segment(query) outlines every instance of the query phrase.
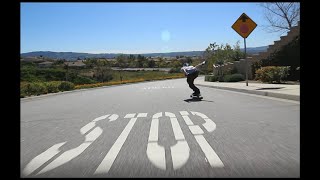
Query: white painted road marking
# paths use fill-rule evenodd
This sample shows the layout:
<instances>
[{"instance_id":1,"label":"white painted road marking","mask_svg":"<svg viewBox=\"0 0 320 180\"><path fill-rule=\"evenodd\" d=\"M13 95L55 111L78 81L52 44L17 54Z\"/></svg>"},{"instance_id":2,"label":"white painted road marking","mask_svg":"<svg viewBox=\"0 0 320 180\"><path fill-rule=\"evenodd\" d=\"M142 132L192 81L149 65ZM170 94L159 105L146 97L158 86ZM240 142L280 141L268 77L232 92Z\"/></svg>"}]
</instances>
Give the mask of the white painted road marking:
<instances>
[{"instance_id":1,"label":"white painted road marking","mask_svg":"<svg viewBox=\"0 0 320 180\"><path fill-rule=\"evenodd\" d=\"M116 121L114 120L118 119L119 115L115 114L111 115L109 118L110 120L108 121Z\"/></svg>"},{"instance_id":2,"label":"white painted road marking","mask_svg":"<svg viewBox=\"0 0 320 180\"><path fill-rule=\"evenodd\" d=\"M53 157L60 152L59 149L60 147L66 143L67 142L63 142L54 145L48 149L44 152L32 159L26 166L23 171L23 175L27 176L28 175L35 171L37 169L42 165Z\"/></svg>"},{"instance_id":3,"label":"white painted road marking","mask_svg":"<svg viewBox=\"0 0 320 180\"><path fill-rule=\"evenodd\" d=\"M142 88L145 90L154 89L162 89L160 88L165 89L171 89L175 87L171 86L163 86L161 87L155 86L151 87L146 87Z\"/></svg>"},{"instance_id":4,"label":"white painted road marking","mask_svg":"<svg viewBox=\"0 0 320 180\"><path fill-rule=\"evenodd\" d=\"M161 112L153 115L151 124L148 142L147 149L147 156L151 163L157 167L165 171L166 167L165 151L164 147L160 146L158 143L158 137L159 117L162 117L162 112Z\"/></svg>"},{"instance_id":5,"label":"white painted road marking","mask_svg":"<svg viewBox=\"0 0 320 180\"><path fill-rule=\"evenodd\" d=\"M223 163L222 162L218 156L209 144L205 139L202 134L204 133L202 129L197 125L193 125L192 121L190 119L186 114L188 114L184 111L180 111L180 113L185 121L188 125L191 132L194 136L200 147L208 160L211 167L224 167ZM201 113L197 112L191 112L193 111L190 112L194 115L197 115L204 119L205 121L206 122L202 124L208 132L211 132L215 130L216 128L216 124L210 119L205 115Z\"/></svg>"},{"instance_id":6,"label":"white painted road marking","mask_svg":"<svg viewBox=\"0 0 320 180\"><path fill-rule=\"evenodd\" d=\"M60 166L68 162L73 159L79 155L96 139L101 135L103 130L99 127L97 127L87 135L86 136L85 142L80 145L77 147L67 151L62 154L52 162L40 171L38 174L44 173Z\"/></svg>"},{"instance_id":7,"label":"white painted road marking","mask_svg":"<svg viewBox=\"0 0 320 180\"><path fill-rule=\"evenodd\" d=\"M110 169L117 156L121 149L128 136L134 125L137 119L138 118L134 118L135 114L128 114L124 117L127 118L131 118L131 119L116 141L111 148L94 173L94 174L107 173ZM138 113L138 116L143 117L141 116L146 116L146 113L142 113L139 115Z\"/></svg>"},{"instance_id":8,"label":"white painted road marking","mask_svg":"<svg viewBox=\"0 0 320 180\"><path fill-rule=\"evenodd\" d=\"M197 125L193 125L189 126L189 128L193 135L194 133L194 135L203 134L204 133L202 129Z\"/></svg>"},{"instance_id":9,"label":"white painted road marking","mask_svg":"<svg viewBox=\"0 0 320 180\"><path fill-rule=\"evenodd\" d=\"M95 126L95 122L91 122L89 123L80 129L81 134L85 134L87 132Z\"/></svg>"},{"instance_id":10,"label":"white painted road marking","mask_svg":"<svg viewBox=\"0 0 320 180\"><path fill-rule=\"evenodd\" d=\"M171 117L170 118L170 119L175 138L177 142L176 144L170 147L171 151L171 156L173 164L173 169L175 170L182 167L187 161L189 157L190 148L189 148L188 144L185 140L182 130L178 122L176 117L173 113L167 112L165 112L165 116ZM166 166L165 151L164 147L158 144L158 136L159 120L158 118L162 116L162 113L157 113L153 116L150 129L148 144L147 149L147 156L152 164L159 168L163 170L166 170Z\"/></svg>"},{"instance_id":11,"label":"white painted road marking","mask_svg":"<svg viewBox=\"0 0 320 180\"><path fill-rule=\"evenodd\" d=\"M224 165L218 156L203 136L204 135L195 135L195 137L199 145L203 151L208 161L212 168L213 167L224 167Z\"/></svg>"},{"instance_id":12,"label":"white painted road marking","mask_svg":"<svg viewBox=\"0 0 320 180\"><path fill-rule=\"evenodd\" d=\"M96 139L102 134L102 129L98 127L85 136L85 142L76 148L67 151L60 156L44 168L38 173L37 174L43 173L55 168L66 163L74 158L80 154ZM25 175L28 175L37 169L46 162L48 161L54 156L59 153L58 148L67 142L62 142L64 143L59 143L53 146L47 150L43 153L31 160L29 164L26 166ZM80 133L83 135L93 128L96 124L94 124L98 121L105 119L109 116L109 114L94 119L94 120L86 125L80 129ZM112 120L116 120L119 116L115 114L113 114L113 115L109 117L110 121Z\"/></svg>"},{"instance_id":13,"label":"white painted road marking","mask_svg":"<svg viewBox=\"0 0 320 180\"><path fill-rule=\"evenodd\" d=\"M109 115L105 115L97 118L92 121L94 122L99 121L104 119L108 117L110 115L108 114Z\"/></svg>"},{"instance_id":14,"label":"white painted road marking","mask_svg":"<svg viewBox=\"0 0 320 180\"><path fill-rule=\"evenodd\" d=\"M150 142L154 141L158 141L158 135L159 119L157 118L153 118L155 119L152 119L150 130L149 137L148 141Z\"/></svg>"},{"instance_id":15,"label":"white painted road marking","mask_svg":"<svg viewBox=\"0 0 320 180\"><path fill-rule=\"evenodd\" d=\"M154 166L163 170L166 170L165 148L158 144L159 136L159 118L164 115L170 118L170 120L176 143L170 147L171 157L173 165L173 169L176 170L184 166L184 164L188 161L190 153L190 149L175 114L168 112L153 114L152 118L146 153L149 160ZM82 135L87 134L83 143L77 147L63 153L36 174L42 174L58 167L68 162L78 156L102 134L103 130L99 127L93 128L96 126L96 122L108 118L110 122L117 120L120 116L116 114L109 115L109 114L94 119L94 120L81 128L80 131ZM205 121L202 125L209 133L214 131L216 128L216 124L204 114L197 112L190 111L191 113L184 111L179 111L182 117L197 141L211 167L224 167L224 165L218 156L203 136L204 132L200 126L194 125L189 116L191 115L200 117ZM130 118L129 122L126 126L96 170L93 174L104 173L108 173L126 140L132 129L137 119L141 117L147 117L147 113L134 113L130 114L126 114L124 118ZM23 170L23 175L28 176L60 152L59 148L67 142L63 142L54 145L30 161Z\"/></svg>"},{"instance_id":16,"label":"white painted road marking","mask_svg":"<svg viewBox=\"0 0 320 180\"><path fill-rule=\"evenodd\" d=\"M190 112L194 115L197 115L201 117L205 120L205 124L204 122L203 125L206 129L208 132L213 132L216 128L216 124L210 119L205 115L201 113L197 112L192 112L192 111Z\"/></svg>"}]
</instances>

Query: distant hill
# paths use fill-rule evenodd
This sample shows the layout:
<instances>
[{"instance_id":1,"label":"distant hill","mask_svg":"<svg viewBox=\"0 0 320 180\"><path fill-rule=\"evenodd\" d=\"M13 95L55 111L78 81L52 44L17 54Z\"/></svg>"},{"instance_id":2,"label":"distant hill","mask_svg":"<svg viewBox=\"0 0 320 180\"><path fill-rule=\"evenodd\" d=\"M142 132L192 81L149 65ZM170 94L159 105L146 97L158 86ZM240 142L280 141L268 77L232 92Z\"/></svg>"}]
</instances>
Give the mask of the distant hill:
<instances>
[{"instance_id":1,"label":"distant hill","mask_svg":"<svg viewBox=\"0 0 320 180\"><path fill-rule=\"evenodd\" d=\"M40 56L55 59L56 59L77 60L78 58L82 59L87 58L114 58L120 55L120 53L109 53L93 54L87 53L67 52L61 52L41 51L34 51L36 52L21 53L21 57L38 57ZM178 52L158 53L152 53L140 54L146 57L153 57L157 56L162 57L166 57L187 56L202 56L204 52L205 51L188 51L184 52ZM260 52L264 52L267 50L268 46L263 46L259 47L247 48L247 53L250 54L256 54ZM136 56L139 55L137 54L132 54ZM245 49L241 49L242 52Z\"/></svg>"},{"instance_id":2,"label":"distant hill","mask_svg":"<svg viewBox=\"0 0 320 180\"><path fill-rule=\"evenodd\" d=\"M257 47L247 48L246 50L248 54L258 54L260 52L266 52L268 47L269 46L260 46L262 47ZM244 52L244 48L239 49Z\"/></svg>"}]
</instances>

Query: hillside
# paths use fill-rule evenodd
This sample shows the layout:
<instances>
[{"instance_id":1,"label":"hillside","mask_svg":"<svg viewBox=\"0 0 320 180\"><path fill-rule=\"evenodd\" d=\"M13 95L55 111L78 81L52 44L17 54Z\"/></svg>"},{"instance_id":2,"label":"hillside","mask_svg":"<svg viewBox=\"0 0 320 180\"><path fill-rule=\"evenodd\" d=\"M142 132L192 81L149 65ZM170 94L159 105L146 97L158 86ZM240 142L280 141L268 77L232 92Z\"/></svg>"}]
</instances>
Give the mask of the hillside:
<instances>
[{"instance_id":1,"label":"hillside","mask_svg":"<svg viewBox=\"0 0 320 180\"><path fill-rule=\"evenodd\" d=\"M120 55L119 53L111 53L91 54L87 53L67 52L61 52L41 51L33 51L35 52L21 53L21 57L37 57L41 56L54 59L58 59L75 60L79 58L81 59L88 58L114 58ZM158 56L162 57L166 57L187 56L202 56L204 52L205 51L188 51L184 52L179 52L159 53L152 53L140 54L147 57L151 56L152 57ZM259 47L247 48L247 53L250 54L256 54L260 52L264 52L267 50L268 46L263 46ZM242 52L245 49L241 49ZM139 54L133 54L137 56Z\"/></svg>"}]
</instances>

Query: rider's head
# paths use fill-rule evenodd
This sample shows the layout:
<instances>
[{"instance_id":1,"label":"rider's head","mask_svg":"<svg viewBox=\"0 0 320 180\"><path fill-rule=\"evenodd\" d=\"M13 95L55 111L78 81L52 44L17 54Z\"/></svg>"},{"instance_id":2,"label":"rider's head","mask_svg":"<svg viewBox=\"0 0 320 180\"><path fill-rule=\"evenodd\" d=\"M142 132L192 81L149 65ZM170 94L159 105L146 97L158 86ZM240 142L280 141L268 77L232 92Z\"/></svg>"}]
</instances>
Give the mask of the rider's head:
<instances>
[{"instance_id":1,"label":"rider's head","mask_svg":"<svg viewBox=\"0 0 320 180\"><path fill-rule=\"evenodd\" d=\"M186 67L184 66L189 66L189 64L188 63L184 63L183 66Z\"/></svg>"}]
</instances>

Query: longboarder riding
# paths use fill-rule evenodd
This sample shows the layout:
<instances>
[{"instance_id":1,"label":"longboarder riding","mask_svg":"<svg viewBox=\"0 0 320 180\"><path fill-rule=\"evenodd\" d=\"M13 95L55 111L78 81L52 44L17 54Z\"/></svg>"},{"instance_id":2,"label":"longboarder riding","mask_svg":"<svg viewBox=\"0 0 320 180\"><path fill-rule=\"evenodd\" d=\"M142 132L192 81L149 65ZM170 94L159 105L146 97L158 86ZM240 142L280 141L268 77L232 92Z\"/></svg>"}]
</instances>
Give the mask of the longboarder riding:
<instances>
[{"instance_id":1,"label":"longboarder riding","mask_svg":"<svg viewBox=\"0 0 320 180\"><path fill-rule=\"evenodd\" d=\"M181 72L185 72L184 73L187 78L187 82L190 88L194 91L190 96L190 97L195 98L202 99L203 97L201 96L199 88L197 88L194 84L194 79L198 77L201 66L205 64L206 62L207 61L203 61L203 62L195 66L191 66L187 63L184 63L182 69L181 67Z\"/></svg>"}]
</instances>

